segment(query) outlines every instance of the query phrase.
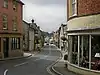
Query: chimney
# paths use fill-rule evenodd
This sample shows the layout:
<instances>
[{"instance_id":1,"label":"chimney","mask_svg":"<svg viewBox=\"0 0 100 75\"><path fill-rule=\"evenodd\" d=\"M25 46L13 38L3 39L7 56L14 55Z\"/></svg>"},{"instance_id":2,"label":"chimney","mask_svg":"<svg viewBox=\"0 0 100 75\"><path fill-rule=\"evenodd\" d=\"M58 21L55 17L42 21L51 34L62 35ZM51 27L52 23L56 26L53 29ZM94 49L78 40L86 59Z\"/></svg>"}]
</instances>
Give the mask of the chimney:
<instances>
[{"instance_id":1,"label":"chimney","mask_svg":"<svg viewBox=\"0 0 100 75\"><path fill-rule=\"evenodd\" d=\"M34 23L34 19L30 20L33 22L31 23Z\"/></svg>"},{"instance_id":2,"label":"chimney","mask_svg":"<svg viewBox=\"0 0 100 75\"><path fill-rule=\"evenodd\" d=\"M39 31L40 30L40 26L38 26Z\"/></svg>"}]
</instances>

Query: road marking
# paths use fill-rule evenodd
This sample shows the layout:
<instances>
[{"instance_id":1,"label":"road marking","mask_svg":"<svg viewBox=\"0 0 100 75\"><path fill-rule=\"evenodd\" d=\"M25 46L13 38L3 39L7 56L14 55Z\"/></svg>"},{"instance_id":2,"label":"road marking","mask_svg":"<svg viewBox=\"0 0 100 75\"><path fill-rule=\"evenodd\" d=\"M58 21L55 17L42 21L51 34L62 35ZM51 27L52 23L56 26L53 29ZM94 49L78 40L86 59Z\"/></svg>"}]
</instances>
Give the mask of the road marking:
<instances>
[{"instance_id":1,"label":"road marking","mask_svg":"<svg viewBox=\"0 0 100 75\"><path fill-rule=\"evenodd\" d=\"M26 62L19 64L13 66L16 67L21 66L27 64L29 62Z\"/></svg>"},{"instance_id":2,"label":"road marking","mask_svg":"<svg viewBox=\"0 0 100 75\"><path fill-rule=\"evenodd\" d=\"M58 72L59 71L54 70L53 66L59 61L61 60L62 56L60 54L60 57L53 63L46 68L48 73L52 74L50 75L56 75L54 74L57 73L59 75L64 75ZM55 72L55 73L52 72L51 72L50 68ZM60 53L62 54L61 50Z\"/></svg>"},{"instance_id":3,"label":"road marking","mask_svg":"<svg viewBox=\"0 0 100 75\"><path fill-rule=\"evenodd\" d=\"M5 70L3 75L7 75L8 69Z\"/></svg>"},{"instance_id":4,"label":"road marking","mask_svg":"<svg viewBox=\"0 0 100 75\"><path fill-rule=\"evenodd\" d=\"M32 61L35 61L40 60L40 58L38 59Z\"/></svg>"},{"instance_id":5,"label":"road marking","mask_svg":"<svg viewBox=\"0 0 100 75\"><path fill-rule=\"evenodd\" d=\"M49 56L47 55L43 57L47 58Z\"/></svg>"},{"instance_id":6,"label":"road marking","mask_svg":"<svg viewBox=\"0 0 100 75\"><path fill-rule=\"evenodd\" d=\"M51 72L50 68L52 67L50 66L46 68L48 73L52 75L56 75L52 72Z\"/></svg>"}]
</instances>

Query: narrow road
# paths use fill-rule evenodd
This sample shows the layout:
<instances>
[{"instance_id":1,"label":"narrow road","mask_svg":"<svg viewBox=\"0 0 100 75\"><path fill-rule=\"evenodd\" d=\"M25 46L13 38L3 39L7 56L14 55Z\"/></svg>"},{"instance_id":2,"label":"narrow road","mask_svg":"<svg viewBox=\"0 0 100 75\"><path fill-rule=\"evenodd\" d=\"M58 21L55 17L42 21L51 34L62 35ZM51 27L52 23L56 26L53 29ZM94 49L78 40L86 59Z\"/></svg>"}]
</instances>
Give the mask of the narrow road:
<instances>
[{"instance_id":1,"label":"narrow road","mask_svg":"<svg viewBox=\"0 0 100 75\"><path fill-rule=\"evenodd\" d=\"M55 46L45 46L43 50L44 51L42 51L38 54L34 56L30 57L32 58L27 58L15 60L4 61L0 62L0 75L50 75L47 71L47 67L57 60L60 56L60 53Z\"/></svg>"}]
</instances>

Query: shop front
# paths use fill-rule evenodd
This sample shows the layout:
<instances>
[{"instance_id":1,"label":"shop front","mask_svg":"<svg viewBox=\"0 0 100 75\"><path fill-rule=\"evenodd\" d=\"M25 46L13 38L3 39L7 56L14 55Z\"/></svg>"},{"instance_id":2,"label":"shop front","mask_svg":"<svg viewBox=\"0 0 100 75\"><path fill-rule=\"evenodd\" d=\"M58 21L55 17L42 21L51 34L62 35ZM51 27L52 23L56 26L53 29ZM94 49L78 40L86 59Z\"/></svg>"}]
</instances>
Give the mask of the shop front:
<instances>
[{"instance_id":1,"label":"shop front","mask_svg":"<svg viewBox=\"0 0 100 75\"><path fill-rule=\"evenodd\" d=\"M0 37L0 59L10 58L14 57L18 57L23 56L22 45L22 36L18 34L1 34Z\"/></svg>"},{"instance_id":2,"label":"shop front","mask_svg":"<svg viewBox=\"0 0 100 75\"><path fill-rule=\"evenodd\" d=\"M96 30L96 29L94 30L80 31L73 33L75 32L72 32L68 34L69 44L68 59L68 69L69 69L75 72L79 73L83 73L85 75L91 75L89 74L94 75L99 75L100 73L100 30Z\"/></svg>"}]
</instances>

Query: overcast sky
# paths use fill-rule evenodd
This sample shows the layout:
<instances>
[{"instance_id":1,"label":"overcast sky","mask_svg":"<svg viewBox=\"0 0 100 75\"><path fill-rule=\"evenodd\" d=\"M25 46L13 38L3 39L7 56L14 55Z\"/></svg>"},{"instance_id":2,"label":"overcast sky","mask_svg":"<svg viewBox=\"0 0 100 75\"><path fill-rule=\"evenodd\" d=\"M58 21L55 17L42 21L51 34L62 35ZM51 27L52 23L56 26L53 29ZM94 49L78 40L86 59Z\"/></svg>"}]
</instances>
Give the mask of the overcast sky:
<instances>
[{"instance_id":1,"label":"overcast sky","mask_svg":"<svg viewBox=\"0 0 100 75\"><path fill-rule=\"evenodd\" d=\"M38 26L40 26L42 30L49 32L56 31L59 27L61 24L62 23L66 23L66 14L67 16L66 9L66 0L21 0L23 1L25 5L24 6L24 12L23 17L25 21L30 22L31 22L31 19L34 19Z\"/></svg>"}]
</instances>

